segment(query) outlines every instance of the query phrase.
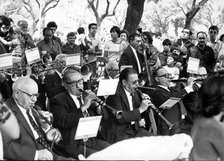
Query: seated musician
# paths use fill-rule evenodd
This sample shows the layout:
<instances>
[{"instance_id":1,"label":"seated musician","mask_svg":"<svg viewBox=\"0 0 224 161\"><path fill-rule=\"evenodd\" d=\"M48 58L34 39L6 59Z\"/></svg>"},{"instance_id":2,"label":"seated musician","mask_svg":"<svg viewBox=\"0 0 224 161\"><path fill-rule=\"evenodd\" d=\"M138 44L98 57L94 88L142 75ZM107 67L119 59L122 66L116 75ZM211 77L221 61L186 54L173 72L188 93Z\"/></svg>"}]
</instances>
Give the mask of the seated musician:
<instances>
[{"instance_id":1,"label":"seated musician","mask_svg":"<svg viewBox=\"0 0 224 161\"><path fill-rule=\"evenodd\" d=\"M138 76L136 70L130 68L126 68L120 73L118 86L115 95L111 95L107 97L106 103L117 111L112 111L108 108L109 118L105 124L106 138L110 143L114 143L122 140L132 138L152 135L144 128L145 124L144 114L148 116L147 112L148 106L152 105L149 99L142 100L141 96L136 90L138 83Z\"/></svg>"},{"instance_id":2,"label":"seated musician","mask_svg":"<svg viewBox=\"0 0 224 161\"><path fill-rule=\"evenodd\" d=\"M11 98L6 101L7 106L12 110L16 117L18 121L20 130L20 136L17 140L13 140L7 135L3 135L4 155L5 158L11 160L55 160L66 159L66 158L59 156L52 152L50 141L55 142L59 142L61 137L60 133L57 129L51 128L46 134L43 130L40 121L41 117L39 113L35 110L35 102L37 101L38 93L38 87L35 81L28 77L21 77L14 83L13 88L13 94Z\"/></svg>"},{"instance_id":3,"label":"seated musician","mask_svg":"<svg viewBox=\"0 0 224 161\"><path fill-rule=\"evenodd\" d=\"M165 68L161 67L154 72L155 79L157 83L156 89L153 91L152 96L152 101L158 109L165 101L172 97L182 98L188 93L193 92L193 87L192 89L193 83L194 78L189 78L187 85L184 89L180 89L179 86L175 86L170 88L170 76L168 72ZM161 117L156 118L157 125L158 131L158 135L170 135L175 134L180 132L181 119L182 112L184 112L184 108L182 105L180 108L179 102L169 109L162 109L162 114L170 123L174 124L174 127L170 130L165 121L160 118Z\"/></svg>"},{"instance_id":4,"label":"seated musician","mask_svg":"<svg viewBox=\"0 0 224 161\"><path fill-rule=\"evenodd\" d=\"M78 124L80 118L91 116L95 116L101 112L99 104L92 104L93 100L97 99L95 94L90 91L86 91L84 96L80 90L83 90L83 77L76 69L68 68L64 73L62 79L62 83L66 90L66 91L62 92L54 97L50 101L50 108L53 114L54 120L53 125L58 128L62 134L62 140L56 147L57 150L61 152L64 156L78 158L78 155L84 153L84 140L74 140ZM110 144L105 141L101 140L97 138L89 138L86 143L86 155L88 156L95 152L103 149L110 145Z\"/></svg>"}]
</instances>

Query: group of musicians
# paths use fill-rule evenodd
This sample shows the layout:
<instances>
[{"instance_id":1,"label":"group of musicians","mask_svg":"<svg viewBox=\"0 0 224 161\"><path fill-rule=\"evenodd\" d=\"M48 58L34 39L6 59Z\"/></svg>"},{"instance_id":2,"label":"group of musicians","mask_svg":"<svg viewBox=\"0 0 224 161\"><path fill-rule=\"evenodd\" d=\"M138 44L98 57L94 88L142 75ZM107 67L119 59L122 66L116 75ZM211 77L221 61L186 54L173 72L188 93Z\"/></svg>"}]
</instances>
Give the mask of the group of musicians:
<instances>
[{"instance_id":1,"label":"group of musicians","mask_svg":"<svg viewBox=\"0 0 224 161\"><path fill-rule=\"evenodd\" d=\"M145 45L140 34L135 33L129 36L129 44L120 57L119 62L109 62L105 64L105 70L106 76L102 79L119 79L118 85L114 95L102 97L97 97L91 87L95 86L100 79L95 79L91 74L97 75L97 62L85 63L83 66L95 63L96 68L90 69L88 79L84 79L85 75L81 72L80 68L74 67L66 67L66 54L58 54L53 61L54 66L48 66L44 63L40 65L33 65L31 74L27 76L21 76L10 84L7 76L0 83L12 87L12 97L6 96L7 99L6 104L14 113L19 123L20 129L20 137L15 140L11 140L7 135L3 135L4 153L5 158L14 160L18 159L22 160L45 159L69 159L73 158L77 159L79 154L86 152L86 156L103 149L119 141L131 138L155 135L173 135L184 131L188 133L192 124L192 120L194 116L195 108L193 110L187 105L192 104L196 106L195 93L198 86L195 82L196 76L202 76L206 73L199 74L184 81L176 82L171 86L171 79L170 74L163 66L152 70L149 59L153 58L153 54L150 50L150 45ZM86 140L75 140L76 131L80 118L93 116L102 115L102 119L97 137ZM176 104L169 108L160 106L169 99L174 97L180 99ZM43 121L42 114L44 114L49 118L51 112L54 118L49 121ZM183 118L190 128L183 127ZM49 128L42 129L43 123L48 124ZM2 94L7 91L1 88ZM42 111L42 113L32 112L34 111ZM93 50L90 55L94 55ZM190 109L191 115L188 114Z\"/></svg>"}]
</instances>

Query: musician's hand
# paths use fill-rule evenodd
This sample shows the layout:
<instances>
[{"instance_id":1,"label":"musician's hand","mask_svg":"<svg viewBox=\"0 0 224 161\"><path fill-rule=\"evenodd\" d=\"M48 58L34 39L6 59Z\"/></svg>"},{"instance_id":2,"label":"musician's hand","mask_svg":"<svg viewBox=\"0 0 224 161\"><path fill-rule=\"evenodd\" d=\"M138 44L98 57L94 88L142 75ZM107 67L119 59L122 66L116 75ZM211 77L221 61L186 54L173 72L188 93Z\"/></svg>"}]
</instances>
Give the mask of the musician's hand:
<instances>
[{"instance_id":1,"label":"musician's hand","mask_svg":"<svg viewBox=\"0 0 224 161\"><path fill-rule=\"evenodd\" d=\"M141 119L139 122L139 126L141 127L145 127L146 124L144 119Z\"/></svg>"},{"instance_id":2,"label":"musician's hand","mask_svg":"<svg viewBox=\"0 0 224 161\"><path fill-rule=\"evenodd\" d=\"M142 113L147 110L149 106L151 103L152 102L148 99L146 100L142 100L141 104L139 108L140 113Z\"/></svg>"},{"instance_id":3,"label":"musician's hand","mask_svg":"<svg viewBox=\"0 0 224 161\"><path fill-rule=\"evenodd\" d=\"M42 149L44 150L38 150L38 155L37 159L40 160L53 160L53 156L51 152L46 149Z\"/></svg>"},{"instance_id":4,"label":"musician's hand","mask_svg":"<svg viewBox=\"0 0 224 161\"><path fill-rule=\"evenodd\" d=\"M61 140L62 137L60 131L59 130L55 128L51 128L51 129L47 131L46 136L48 141L53 141L57 143Z\"/></svg>"},{"instance_id":5,"label":"musician's hand","mask_svg":"<svg viewBox=\"0 0 224 161\"><path fill-rule=\"evenodd\" d=\"M143 100L147 100L146 99L150 100L151 99L148 94L142 93L141 96Z\"/></svg>"},{"instance_id":6,"label":"musician's hand","mask_svg":"<svg viewBox=\"0 0 224 161\"><path fill-rule=\"evenodd\" d=\"M197 78L189 77L187 80L187 86L188 86L192 87L194 83L194 82L196 79Z\"/></svg>"},{"instance_id":7,"label":"musician's hand","mask_svg":"<svg viewBox=\"0 0 224 161\"><path fill-rule=\"evenodd\" d=\"M83 109L84 108L83 110L85 110L89 108L93 100L96 100L97 98L95 94L96 93L94 93L90 90L86 90L86 91L88 94L84 99Z\"/></svg>"}]
</instances>

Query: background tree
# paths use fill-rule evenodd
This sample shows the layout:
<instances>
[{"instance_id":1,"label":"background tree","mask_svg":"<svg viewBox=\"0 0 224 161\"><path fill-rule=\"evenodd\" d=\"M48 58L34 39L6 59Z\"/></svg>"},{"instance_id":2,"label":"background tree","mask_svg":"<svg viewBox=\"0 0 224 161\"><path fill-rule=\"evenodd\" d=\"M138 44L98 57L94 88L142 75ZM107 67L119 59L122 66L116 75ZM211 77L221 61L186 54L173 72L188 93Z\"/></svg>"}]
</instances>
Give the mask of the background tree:
<instances>
[{"instance_id":1,"label":"background tree","mask_svg":"<svg viewBox=\"0 0 224 161\"><path fill-rule=\"evenodd\" d=\"M93 12L95 16L96 20L96 22L98 26L99 30L101 28L101 24L103 20L107 17L110 17L115 15L115 12L117 7L120 2L120 0L116 0L115 6L111 7L112 6L110 1L108 0L106 0L106 8L102 14L100 16L100 12L99 10L103 11L102 10L102 6L100 6L100 1L101 3L104 1L96 0L87 0L89 6ZM110 11L110 7L113 8L112 11Z\"/></svg>"},{"instance_id":2,"label":"background tree","mask_svg":"<svg viewBox=\"0 0 224 161\"><path fill-rule=\"evenodd\" d=\"M185 2L186 9L184 9L178 0L176 0L177 5L180 7L184 14L186 18L185 21L185 28L189 28L190 29L191 27L191 23L193 19L198 12L205 4L208 0L202 0L199 2L197 3L196 1L198 0L192 0L191 7L189 1L188 0L186 4ZM186 10L188 11L185 11Z\"/></svg>"},{"instance_id":3,"label":"background tree","mask_svg":"<svg viewBox=\"0 0 224 161\"><path fill-rule=\"evenodd\" d=\"M136 31L141 20L144 8L144 6L145 0L127 0L128 4L127 12L126 15L126 19L124 27L125 30L126 28L127 32L128 30L130 34L136 32Z\"/></svg>"},{"instance_id":4,"label":"background tree","mask_svg":"<svg viewBox=\"0 0 224 161\"><path fill-rule=\"evenodd\" d=\"M26 18L31 18L33 22L32 25L32 29L37 29L38 27L38 31L42 31L41 30L45 24L45 18L48 11L56 7L58 4L60 0L25 0L20 0L21 8L18 8L17 13L18 14L19 14ZM39 26L36 25L40 24L39 25ZM33 32L35 32L34 30Z\"/></svg>"}]
</instances>

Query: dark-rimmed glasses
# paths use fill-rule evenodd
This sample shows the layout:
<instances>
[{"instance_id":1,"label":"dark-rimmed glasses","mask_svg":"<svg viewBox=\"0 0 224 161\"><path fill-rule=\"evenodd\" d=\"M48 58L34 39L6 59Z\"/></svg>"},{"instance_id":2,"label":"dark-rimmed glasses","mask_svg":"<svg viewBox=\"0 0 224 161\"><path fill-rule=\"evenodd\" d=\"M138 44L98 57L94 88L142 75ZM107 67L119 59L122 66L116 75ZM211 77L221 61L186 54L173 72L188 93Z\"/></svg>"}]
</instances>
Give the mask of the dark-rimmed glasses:
<instances>
[{"instance_id":1,"label":"dark-rimmed glasses","mask_svg":"<svg viewBox=\"0 0 224 161\"><path fill-rule=\"evenodd\" d=\"M19 91L29 96L32 101L35 97L39 97L39 93L35 94L30 94L20 89L16 89Z\"/></svg>"},{"instance_id":2,"label":"dark-rimmed glasses","mask_svg":"<svg viewBox=\"0 0 224 161\"><path fill-rule=\"evenodd\" d=\"M78 85L82 85L84 81L84 79L80 79L76 81L66 82L65 81L66 84L74 86Z\"/></svg>"},{"instance_id":3,"label":"dark-rimmed glasses","mask_svg":"<svg viewBox=\"0 0 224 161\"><path fill-rule=\"evenodd\" d=\"M171 74L167 73L159 76L156 77L164 77L168 79L172 78L171 77Z\"/></svg>"},{"instance_id":4,"label":"dark-rimmed glasses","mask_svg":"<svg viewBox=\"0 0 224 161\"><path fill-rule=\"evenodd\" d=\"M139 83L139 80L134 80L136 81L129 81L131 84L136 85Z\"/></svg>"}]
</instances>

